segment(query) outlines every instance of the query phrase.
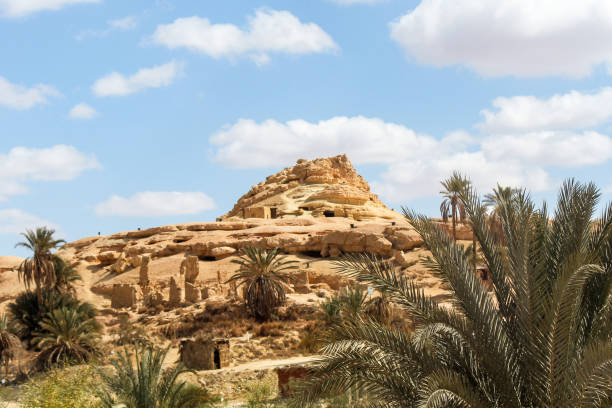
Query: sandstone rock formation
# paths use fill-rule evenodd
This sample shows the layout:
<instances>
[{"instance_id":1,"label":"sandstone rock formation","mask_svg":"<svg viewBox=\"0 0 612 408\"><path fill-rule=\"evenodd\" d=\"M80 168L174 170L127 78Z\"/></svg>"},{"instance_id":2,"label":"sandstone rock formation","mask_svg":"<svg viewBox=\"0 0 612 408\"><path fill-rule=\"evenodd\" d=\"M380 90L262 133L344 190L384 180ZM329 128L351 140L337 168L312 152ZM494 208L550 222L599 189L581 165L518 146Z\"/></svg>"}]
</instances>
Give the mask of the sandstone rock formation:
<instances>
[{"instance_id":1,"label":"sandstone rock formation","mask_svg":"<svg viewBox=\"0 0 612 408\"><path fill-rule=\"evenodd\" d=\"M390 210L371 192L368 183L357 173L346 155L308 161L303 159L298 160L296 165L269 177L265 181L253 186L251 190L240 198L232 210L221 219L242 218L283 218L304 215L335 217L345 217L358 220L375 219L396 219L400 215Z\"/></svg>"}]
</instances>

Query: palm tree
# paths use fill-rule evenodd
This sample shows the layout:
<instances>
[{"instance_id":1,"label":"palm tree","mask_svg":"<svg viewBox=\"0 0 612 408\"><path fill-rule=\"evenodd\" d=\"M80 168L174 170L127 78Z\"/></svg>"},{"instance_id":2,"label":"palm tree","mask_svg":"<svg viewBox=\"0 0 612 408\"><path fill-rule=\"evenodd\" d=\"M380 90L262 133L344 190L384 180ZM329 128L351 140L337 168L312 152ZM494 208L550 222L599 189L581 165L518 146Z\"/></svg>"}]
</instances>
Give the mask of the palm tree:
<instances>
[{"instance_id":1,"label":"palm tree","mask_svg":"<svg viewBox=\"0 0 612 408\"><path fill-rule=\"evenodd\" d=\"M502 229L501 210L503 203L509 204L514 198L520 191L520 190L508 186L504 187L498 184L492 193L486 194L484 199L483 204L491 209L489 216L489 222L492 233L499 243L503 244L504 234Z\"/></svg>"},{"instance_id":2,"label":"palm tree","mask_svg":"<svg viewBox=\"0 0 612 408\"><path fill-rule=\"evenodd\" d=\"M231 261L239 265L238 271L225 282L238 282L238 287L244 285L243 293L246 307L258 320L268 320L276 308L284 303L286 298L285 283L294 279L288 272L297 268L297 260L287 260L285 256L281 256L278 249L267 250L251 247L242 248L240 258Z\"/></svg>"},{"instance_id":3,"label":"palm tree","mask_svg":"<svg viewBox=\"0 0 612 408\"><path fill-rule=\"evenodd\" d=\"M21 343L16 335L12 332L9 320L6 314L2 314L0 317L0 362L4 363L5 369L5 377L8 377L8 368L10 361L14 359L17 355L17 353L21 348Z\"/></svg>"},{"instance_id":4,"label":"palm tree","mask_svg":"<svg viewBox=\"0 0 612 408\"><path fill-rule=\"evenodd\" d=\"M140 346L136 345L134 355L125 348L111 363L114 368L114 373L102 371L101 375L104 385L98 392L103 407L112 408L123 404L127 408L203 408L211 406L217 400L208 391L200 387L178 380L182 374L192 372L179 365L169 369L163 370L163 365L169 349L157 349L152 346ZM135 367L132 363L134 359Z\"/></svg>"},{"instance_id":5,"label":"palm tree","mask_svg":"<svg viewBox=\"0 0 612 408\"><path fill-rule=\"evenodd\" d=\"M97 312L93 305L87 302L81 302L70 294L61 294L52 289L45 289L42 293L42 301L38 301L36 293L27 291L19 294L12 303L8 303L8 308L12 321L16 326L16 333L22 340L27 341L32 345L32 340L36 333L41 332L41 321L51 312L56 309L64 308L77 310L78 314L87 318L92 318L96 316Z\"/></svg>"},{"instance_id":6,"label":"palm tree","mask_svg":"<svg viewBox=\"0 0 612 408\"><path fill-rule=\"evenodd\" d=\"M51 311L41 323L41 331L34 336L34 341L41 351L37 359L39 366L45 368L58 363L82 363L99 354L100 326L94 318L88 318L86 314L80 313L78 309L66 308L59 308Z\"/></svg>"},{"instance_id":7,"label":"palm tree","mask_svg":"<svg viewBox=\"0 0 612 408\"><path fill-rule=\"evenodd\" d=\"M53 238L54 230L44 227L40 227L35 230L26 230L26 233L20 234L25 237L25 241L17 243L15 247L23 247L32 251L32 257L23 261L19 268L19 279L25 284L27 291L34 284L38 301L42 300L42 289L52 287L56 282L54 268L52 251L66 241Z\"/></svg>"},{"instance_id":8,"label":"palm tree","mask_svg":"<svg viewBox=\"0 0 612 408\"><path fill-rule=\"evenodd\" d=\"M57 256L53 256L53 260L52 260L54 269L55 277L54 289L61 293L75 293L74 283L78 281L82 280L81 276L72 265L68 265L63 259Z\"/></svg>"},{"instance_id":9,"label":"palm tree","mask_svg":"<svg viewBox=\"0 0 612 408\"><path fill-rule=\"evenodd\" d=\"M471 184L469 180L460 173L455 171L452 176L440 182L444 189L440 193L444 198L440 206L440 210L442 218L445 223L448 221L449 213L452 218L452 224L453 238L456 239L456 220L459 217L462 224L466 219L465 206L461 199L461 193Z\"/></svg>"},{"instance_id":10,"label":"palm tree","mask_svg":"<svg viewBox=\"0 0 612 408\"><path fill-rule=\"evenodd\" d=\"M416 331L411 335L362 319L346 322L336 328L339 339L323 348L324 358L296 401L300 405L324 395L358 387L377 399L378 406L401 407L608 407L612 405L612 209L610 203L596 222L590 221L600 196L594 184L581 184L569 179L562 187L554 215L550 218L545 207L538 210L526 192L519 191L513 201L501 203L500 211L507 248L501 248L492 236L487 225L487 210L473 191L464 192L462 197L491 275L492 294L488 293L477 277L469 272L470 256L426 217L405 210L406 216L423 238L433 256L423 261L434 274L442 279L451 293L452 308L439 305L389 262L377 260L365 255L348 257L339 264L347 275L386 291L415 323Z\"/></svg>"}]
</instances>

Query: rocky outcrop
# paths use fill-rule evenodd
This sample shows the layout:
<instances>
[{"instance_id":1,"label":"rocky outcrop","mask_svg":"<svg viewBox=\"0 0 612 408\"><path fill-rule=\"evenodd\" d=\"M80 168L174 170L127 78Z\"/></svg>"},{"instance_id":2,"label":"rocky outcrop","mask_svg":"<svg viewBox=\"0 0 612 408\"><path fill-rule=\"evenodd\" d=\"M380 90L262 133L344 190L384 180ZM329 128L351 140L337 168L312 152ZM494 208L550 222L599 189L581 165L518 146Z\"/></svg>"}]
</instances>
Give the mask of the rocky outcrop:
<instances>
[{"instance_id":1,"label":"rocky outcrop","mask_svg":"<svg viewBox=\"0 0 612 408\"><path fill-rule=\"evenodd\" d=\"M385 219L398 218L400 215L389 209L371 192L368 183L356 171L346 155L308 161L300 158L295 166L287 168L252 187L250 191L240 198L231 211L221 219L240 218L276 218L291 217L308 214L318 217L346 217L360 220L369 219Z\"/></svg>"}]
</instances>

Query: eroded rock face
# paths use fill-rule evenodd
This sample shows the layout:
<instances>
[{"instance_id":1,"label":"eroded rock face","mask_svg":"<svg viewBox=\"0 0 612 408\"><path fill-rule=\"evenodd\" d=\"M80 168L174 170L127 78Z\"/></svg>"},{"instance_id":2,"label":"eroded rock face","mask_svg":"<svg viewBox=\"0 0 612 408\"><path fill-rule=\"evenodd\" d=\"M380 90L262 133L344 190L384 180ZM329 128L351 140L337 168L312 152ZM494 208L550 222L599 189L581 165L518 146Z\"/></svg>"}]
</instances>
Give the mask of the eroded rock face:
<instances>
[{"instance_id":1,"label":"eroded rock face","mask_svg":"<svg viewBox=\"0 0 612 408\"><path fill-rule=\"evenodd\" d=\"M277 218L290 217L308 214L315 216L338 217L346 217L356 219L385 219L398 218L399 214L390 210L371 192L368 183L356 171L346 155L308 161L300 158L295 166L287 168L256 185L246 194L240 198L232 210L221 218Z\"/></svg>"}]
</instances>

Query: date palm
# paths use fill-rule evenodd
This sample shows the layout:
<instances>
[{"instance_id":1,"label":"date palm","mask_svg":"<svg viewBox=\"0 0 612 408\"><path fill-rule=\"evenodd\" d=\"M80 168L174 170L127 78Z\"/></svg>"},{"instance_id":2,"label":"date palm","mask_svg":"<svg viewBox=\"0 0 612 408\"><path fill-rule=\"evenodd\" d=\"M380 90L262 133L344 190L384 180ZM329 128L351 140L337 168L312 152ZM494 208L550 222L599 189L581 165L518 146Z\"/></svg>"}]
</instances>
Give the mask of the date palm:
<instances>
[{"instance_id":1,"label":"date palm","mask_svg":"<svg viewBox=\"0 0 612 408\"><path fill-rule=\"evenodd\" d=\"M134 354L130 353L126 347L116 358L112 359L113 372L101 371L101 376L104 384L98 392L103 407L110 408L121 406L128 408L204 408L212 406L217 399L206 390L198 386L187 383L178 379L183 374L193 372L180 365L163 370L163 365L169 349L158 349L151 346L140 346L136 345Z\"/></svg>"},{"instance_id":2,"label":"date palm","mask_svg":"<svg viewBox=\"0 0 612 408\"><path fill-rule=\"evenodd\" d=\"M34 338L34 342L41 351L37 359L39 366L45 368L58 363L82 363L99 354L100 327L94 318L89 318L87 314L73 308L59 308L50 311L40 324L41 330Z\"/></svg>"},{"instance_id":3,"label":"date palm","mask_svg":"<svg viewBox=\"0 0 612 408\"><path fill-rule=\"evenodd\" d=\"M351 277L385 291L414 322L416 329L413 334L388 329L375 322L358 319L337 326L337 340L323 348L324 358L294 403L301 406L320 397L357 387L376 398L380 407L610 407L612 403L612 206L608 204L599 220L591 221L600 195L595 186L569 180L561 188L554 216L550 216L545 208L537 209L526 192L520 190L514 200L500 204L500 212L507 248L502 248L492 236L487 224L487 210L473 190L461 195L491 275L492 293L488 292L470 269L469 255L448 235L426 217L405 210L406 216L423 238L433 256L424 260L425 265L446 284L451 294L452 308L441 306L391 264L364 255L347 257L339 263L339 270Z\"/></svg>"},{"instance_id":4,"label":"date palm","mask_svg":"<svg viewBox=\"0 0 612 408\"><path fill-rule=\"evenodd\" d=\"M445 223L448 221L449 213L452 218L452 235L455 240L456 238L456 221L458 217L463 224L466 217L465 206L461 198L462 197L461 193L470 185L470 181L460 173L455 171L450 177L440 182L444 190L440 191L444 198L440 206L440 210L442 218Z\"/></svg>"},{"instance_id":5,"label":"date palm","mask_svg":"<svg viewBox=\"0 0 612 408\"><path fill-rule=\"evenodd\" d=\"M34 285L37 296L37 300L41 301L43 289L53 287L56 281L52 251L66 241L52 237L56 231L45 227L41 227L34 230L26 230L26 232L21 234L26 240L16 244L16 247L22 247L31 251L33 256L23 261L18 270L19 274L19 279L25 284L27 291Z\"/></svg>"},{"instance_id":6,"label":"date palm","mask_svg":"<svg viewBox=\"0 0 612 408\"><path fill-rule=\"evenodd\" d=\"M489 216L489 220L490 228L494 237L497 239L499 243L503 244L504 235L501 217L501 209L503 204L507 204L514 199L515 195L520 192L518 189L507 186L503 187L497 184L496 188L494 188L492 193L486 194L483 201L483 204L491 209Z\"/></svg>"},{"instance_id":7,"label":"date palm","mask_svg":"<svg viewBox=\"0 0 612 408\"><path fill-rule=\"evenodd\" d=\"M280 255L279 249L268 250L251 247L242 248L240 258L231 261L239 265L238 271L228 279L226 283L237 282L238 286L243 286L243 290L245 305L252 315L261 320L268 320L276 308L284 303L286 298L285 283L294 279L288 272L297 268L297 260L287 260L285 256Z\"/></svg>"},{"instance_id":8,"label":"date palm","mask_svg":"<svg viewBox=\"0 0 612 408\"><path fill-rule=\"evenodd\" d=\"M60 293L74 293L75 291L74 284L82 279L80 275L73 266L68 264L61 258L57 256L53 256L53 263L55 278L55 282L53 288Z\"/></svg>"}]
</instances>

